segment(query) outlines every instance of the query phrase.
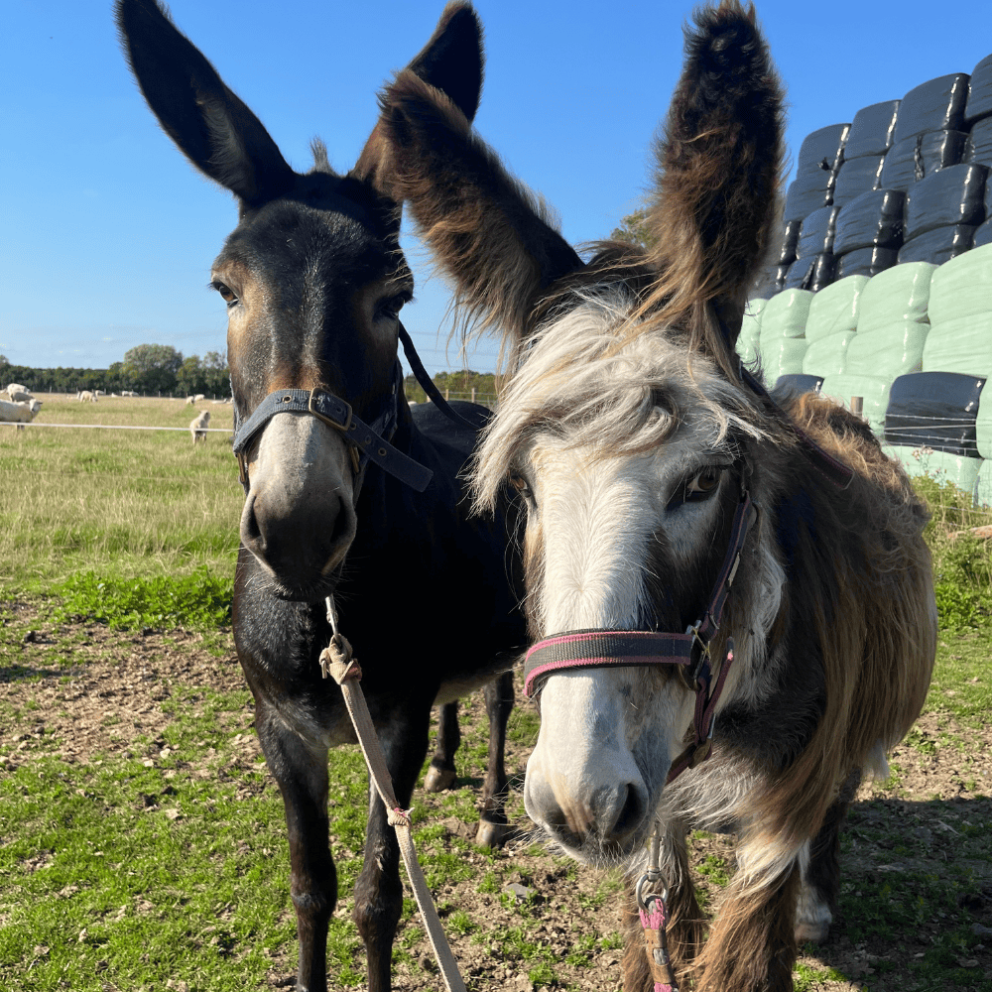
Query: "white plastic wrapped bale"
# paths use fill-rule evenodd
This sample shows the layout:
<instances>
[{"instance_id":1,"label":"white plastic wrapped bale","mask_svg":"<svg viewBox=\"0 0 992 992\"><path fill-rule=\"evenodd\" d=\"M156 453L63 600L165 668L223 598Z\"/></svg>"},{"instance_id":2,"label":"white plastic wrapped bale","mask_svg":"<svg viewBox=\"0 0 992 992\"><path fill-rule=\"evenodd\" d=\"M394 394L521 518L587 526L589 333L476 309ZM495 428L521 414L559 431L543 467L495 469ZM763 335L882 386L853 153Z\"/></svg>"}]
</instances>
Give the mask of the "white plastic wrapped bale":
<instances>
[{"instance_id":1,"label":"white plastic wrapped bale","mask_svg":"<svg viewBox=\"0 0 992 992\"><path fill-rule=\"evenodd\" d=\"M767 301L762 299L750 300L745 309L740 333L737 340L736 347L737 353L745 363L752 363L759 353L761 317Z\"/></svg>"},{"instance_id":2,"label":"white plastic wrapped bale","mask_svg":"<svg viewBox=\"0 0 992 992\"><path fill-rule=\"evenodd\" d=\"M859 330L847 349L845 370L848 374L881 376L889 379L922 369L923 348L930 328L928 324L907 320L899 320L882 327L874 328L867 332Z\"/></svg>"},{"instance_id":3,"label":"white plastic wrapped bale","mask_svg":"<svg viewBox=\"0 0 992 992\"><path fill-rule=\"evenodd\" d=\"M821 394L850 409L852 397L861 397L863 401L863 415L877 435L881 436L884 430L885 415L892 381L883 377L854 375L844 373L825 377L820 390Z\"/></svg>"},{"instance_id":4,"label":"white plastic wrapped bale","mask_svg":"<svg viewBox=\"0 0 992 992\"><path fill-rule=\"evenodd\" d=\"M992 311L982 314L975 314L933 325L927 337L922 359L923 371L948 371L987 377L992 376Z\"/></svg>"},{"instance_id":5,"label":"white plastic wrapped bale","mask_svg":"<svg viewBox=\"0 0 992 992\"><path fill-rule=\"evenodd\" d=\"M782 337L774 338L766 342L762 334L760 355L763 374L766 384L774 384L781 375L798 374L803 372L803 360L807 346L806 338L792 338Z\"/></svg>"},{"instance_id":6,"label":"white plastic wrapped bale","mask_svg":"<svg viewBox=\"0 0 992 992\"><path fill-rule=\"evenodd\" d=\"M931 277L938 266L925 262L917 262L894 266L872 277L860 296L858 330L859 334L876 328L880 328L899 320L910 320L918 322L928 322L928 309Z\"/></svg>"},{"instance_id":7,"label":"white plastic wrapped bale","mask_svg":"<svg viewBox=\"0 0 992 992\"><path fill-rule=\"evenodd\" d=\"M846 371L846 357L849 345L856 336L855 331L841 331L810 342L807 337L808 344L803 359L803 372L808 375L815 375L825 378L832 375L840 374Z\"/></svg>"},{"instance_id":8,"label":"white plastic wrapped bale","mask_svg":"<svg viewBox=\"0 0 992 992\"><path fill-rule=\"evenodd\" d=\"M897 460L902 464L911 478L928 476L940 482L951 482L959 489L969 494L974 492L983 460L979 458L953 455L943 452L897 445L886 445L884 451L888 456Z\"/></svg>"},{"instance_id":9,"label":"white plastic wrapped bale","mask_svg":"<svg viewBox=\"0 0 992 992\"><path fill-rule=\"evenodd\" d=\"M797 338L804 337L809 311L814 294L808 290L792 289L779 293L768 300L762 312L760 340L762 353L765 353L766 343L779 338Z\"/></svg>"},{"instance_id":10,"label":"white plastic wrapped bale","mask_svg":"<svg viewBox=\"0 0 992 992\"><path fill-rule=\"evenodd\" d=\"M931 323L935 325L950 320L992 311L992 245L986 245L961 255L936 269L932 276L928 309Z\"/></svg>"},{"instance_id":11,"label":"white plastic wrapped bale","mask_svg":"<svg viewBox=\"0 0 992 992\"><path fill-rule=\"evenodd\" d=\"M870 280L864 275L854 275L837 281L814 295L809 307L805 328L805 337L810 344L825 337L845 331L853 331L857 329L860 308L859 304L862 291Z\"/></svg>"}]
</instances>

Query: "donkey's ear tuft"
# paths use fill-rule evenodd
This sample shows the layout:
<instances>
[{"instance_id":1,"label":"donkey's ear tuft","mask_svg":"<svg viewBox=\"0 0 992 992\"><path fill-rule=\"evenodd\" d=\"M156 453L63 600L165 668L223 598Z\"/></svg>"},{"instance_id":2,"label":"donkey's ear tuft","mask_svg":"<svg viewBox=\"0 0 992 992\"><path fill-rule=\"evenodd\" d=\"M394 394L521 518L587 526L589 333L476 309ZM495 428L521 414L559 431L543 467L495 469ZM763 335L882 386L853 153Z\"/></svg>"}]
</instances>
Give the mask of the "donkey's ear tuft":
<instances>
[{"instance_id":1,"label":"donkey's ear tuft","mask_svg":"<svg viewBox=\"0 0 992 992\"><path fill-rule=\"evenodd\" d=\"M218 74L201 52L174 26L164 7L154 0L116 0L116 19L125 55L147 103L164 130L196 167L232 192L246 205L258 204L287 192L295 184L296 176L257 117L223 82Z\"/></svg>"},{"instance_id":2,"label":"donkey's ear tuft","mask_svg":"<svg viewBox=\"0 0 992 992\"><path fill-rule=\"evenodd\" d=\"M480 102L484 64L482 29L472 5L462 0L455 0L447 5L431 38L400 75L411 73L440 93L457 108L469 123L473 120ZM383 124L381 120L375 127L351 173L353 177L370 182L383 194L395 198L391 180L393 172L388 144L383 137Z\"/></svg>"},{"instance_id":3,"label":"donkey's ear tuft","mask_svg":"<svg viewBox=\"0 0 992 992\"><path fill-rule=\"evenodd\" d=\"M469 121L473 120L478 109L483 84L484 58L482 27L471 4L457 0L447 5L431 38L424 48L409 64L408 69L437 89L445 93Z\"/></svg>"}]
</instances>

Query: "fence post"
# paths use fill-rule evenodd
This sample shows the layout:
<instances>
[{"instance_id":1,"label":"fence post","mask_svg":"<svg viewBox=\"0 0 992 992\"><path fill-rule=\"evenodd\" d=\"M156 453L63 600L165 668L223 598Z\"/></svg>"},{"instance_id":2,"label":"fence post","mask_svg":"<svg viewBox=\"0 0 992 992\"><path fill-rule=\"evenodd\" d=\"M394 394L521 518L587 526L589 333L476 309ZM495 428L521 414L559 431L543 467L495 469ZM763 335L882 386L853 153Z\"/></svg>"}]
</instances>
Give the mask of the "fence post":
<instances>
[{"instance_id":1,"label":"fence post","mask_svg":"<svg viewBox=\"0 0 992 992\"><path fill-rule=\"evenodd\" d=\"M447 402L449 399L449 388L446 387L445 392L445 401Z\"/></svg>"},{"instance_id":2,"label":"fence post","mask_svg":"<svg viewBox=\"0 0 992 992\"><path fill-rule=\"evenodd\" d=\"M851 412L858 416L863 416L863 397L857 396L851 397L850 406Z\"/></svg>"},{"instance_id":3,"label":"fence post","mask_svg":"<svg viewBox=\"0 0 992 992\"><path fill-rule=\"evenodd\" d=\"M471 392L471 402L474 403L476 402L476 387L473 386Z\"/></svg>"}]
</instances>

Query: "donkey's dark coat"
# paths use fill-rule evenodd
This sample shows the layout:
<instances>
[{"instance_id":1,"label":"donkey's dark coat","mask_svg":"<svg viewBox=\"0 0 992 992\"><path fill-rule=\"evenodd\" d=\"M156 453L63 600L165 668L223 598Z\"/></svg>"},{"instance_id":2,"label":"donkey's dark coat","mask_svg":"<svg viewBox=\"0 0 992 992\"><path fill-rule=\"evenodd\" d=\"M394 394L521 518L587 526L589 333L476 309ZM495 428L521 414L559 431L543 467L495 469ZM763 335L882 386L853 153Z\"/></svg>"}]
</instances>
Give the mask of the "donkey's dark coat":
<instances>
[{"instance_id":1,"label":"donkey's dark coat","mask_svg":"<svg viewBox=\"0 0 992 992\"><path fill-rule=\"evenodd\" d=\"M435 473L425 493L417 493L373 465L356 470L342 433L305 413L279 413L255 436L244 453L246 500L235 581L234 631L238 654L255 699L257 735L285 802L300 947L297 989L326 990L326 935L337 894L335 870L328 842L328 747L354 739L338 687L322 677L317 658L331 636L322 599L333 594L342 632L351 640L364 672L362 685L379 731L397 799L406 806L427 751L430 708L484 684L495 732L483 811L496 831L504 824L502 738L513 694L508 671L525 638L514 589L518 565L507 545L511 523L502 512L487 520L470 517L460 473L476 441L474 430L447 422L431 407L410 408L396 387L398 312L412 294L412 277L398 245L399 210L382 181L387 172L379 138L374 132L356 168L343 177L330 171L322 146L315 146L316 167L306 175L293 172L261 124L153 0L117 0L117 16L126 55L150 107L170 137L197 167L237 196L240 220L213 266L213 284L229 306L228 351L236 418L242 422L276 389L329 390L348 402L366 423L395 405L393 445ZM389 990L391 949L402 905L396 841L379 798L373 798L354 915L368 953L369 987L375 992ZM482 78L481 32L470 5L454 2L446 8L434 36L407 69L446 92L468 118L476 113ZM447 708L441 729L448 738L435 762L448 772L457 731L453 710ZM460 412L481 426L488 412L460 403Z\"/></svg>"}]
</instances>

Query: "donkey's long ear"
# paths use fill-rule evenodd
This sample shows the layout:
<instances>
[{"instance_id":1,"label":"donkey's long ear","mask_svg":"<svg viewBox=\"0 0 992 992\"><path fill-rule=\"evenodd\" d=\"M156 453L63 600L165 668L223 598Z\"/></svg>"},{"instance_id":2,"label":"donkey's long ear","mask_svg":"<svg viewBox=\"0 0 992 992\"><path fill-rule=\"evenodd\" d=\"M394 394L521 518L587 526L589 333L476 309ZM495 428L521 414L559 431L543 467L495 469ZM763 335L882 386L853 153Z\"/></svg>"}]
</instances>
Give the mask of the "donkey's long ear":
<instances>
[{"instance_id":1,"label":"donkey's long ear","mask_svg":"<svg viewBox=\"0 0 992 992\"><path fill-rule=\"evenodd\" d=\"M746 10L738 0L723 0L719 7L697 11L695 29L686 31L686 60L657 149L657 195L648 224L657 244L652 256L661 275L649 302L666 321L689 318L694 330L721 360L731 356L748 290L763 261L770 239L782 169L783 148L782 91L751 5ZM715 311L727 330L721 332L712 316Z\"/></svg>"},{"instance_id":2,"label":"donkey's long ear","mask_svg":"<svg viewBox=\"0 0 992 992\"><path fill-rule=\"evenodd\" d=\"M484 51L481 25L471 4L462 0L453 0L446 6L430 40L405 69L445 94L470 122L474 119L480 102L484 70ZM390 149L383 135L383 124L378 122L351 173L354 177L371 182L383 193L391 195L392 166L389 159Z\"/></svg>"},{"instance_id":3,"label":"donkey's long ear","mask_svg":"<svg viewBox=\"0 0 992 992\"><path fill-rule=\"evenodd\" d=\"M284 193L294 185L295 176L264 127L250 110L225 84L201 52L175 28L163 7L154 0L116 0L116 18L125 54L145 99L165 131L197 168L236 194L244 205L256 204Z\"/></svg>"},{"instance_id":4,"label":"donkey's long ear","mask_svg":"<svg viewBox=\"0 0 992 992\"><path fill-rule=\"evenodd\" d=\"M389 144L394 196L408 204L421 233L439 264L455 281L459 304L468 316L485 326L501 327L515 341L527 332L530 316L543 291L561 277L583 267L581 259L556 230L542 204L506 172L495 153L471 133L468 118L449 97L408 70L400 74L382 96L380 125Z\"/></svg>"}]
</instances>

